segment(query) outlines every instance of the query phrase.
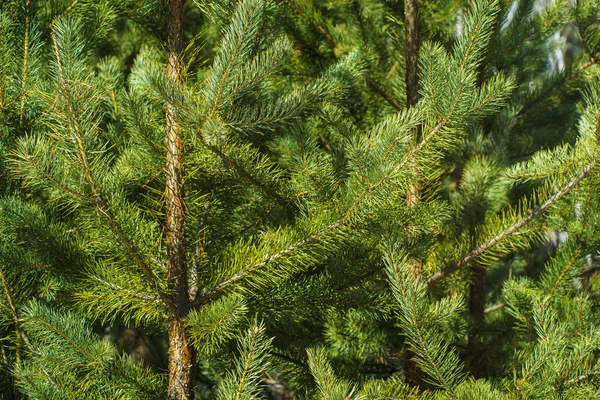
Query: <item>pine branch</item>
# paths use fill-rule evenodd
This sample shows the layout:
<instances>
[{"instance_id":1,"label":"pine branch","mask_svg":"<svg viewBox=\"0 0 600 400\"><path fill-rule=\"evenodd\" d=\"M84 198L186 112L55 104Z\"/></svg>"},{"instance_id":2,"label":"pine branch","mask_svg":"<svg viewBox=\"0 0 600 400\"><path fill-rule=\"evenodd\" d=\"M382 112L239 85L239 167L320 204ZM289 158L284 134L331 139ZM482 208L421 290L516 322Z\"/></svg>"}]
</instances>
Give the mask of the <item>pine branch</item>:
<instances>
[{"instance_id":1,"label":"pine branch","mask_svg":"<svg viewBox=\"0 0 600 400\"><path fill-rule=\"evenodd\" d=\"M135 264L145 275L150 285L157 293L167 307L172 310L175 308L173 303L169 296L160 288L158 281L154 273L142 257L134 244L131 240L125 233L118 222L109 204L102 195L94 179L81 131L80 130L79 118L72 105L69 101L68 111L71 115L75 136L75 141L78 148L78 158L81 164L84 176L92 193L92 200L99 212L105 216L110 227L117 235ZM65 81L58 44L54 30L51 35L58 68L60 82L64 86Z\"/></svg>"},{"instance_id":2,"label":"pine branch","mask_svg":"<svg viewBox=\"0 0 600 400\"><path fill-rule=\"evenodd\" d=\"M0 281L8 303L14 326L18 336L23 340L30 350L34 349L25 333L20 327L19 318L16 306L13 299L11 292L5 277L4 273L0 269ZM18 361L20 358L19 351L19 346L16 346L16 355Z\"/></svg>"},{"instance_id":3,"label":"pine branch","mask_svg":"<svg viewBox=\"0 0 600 400\"><path fill-rule=\"evenodd\" d=\"M306 17L310 19L310 23L329 43L332 48L334 48L337 46L337 42L327 30L322 26L309 17L305 12L296 6L295 1L291 0L285 0L292 9L295 12L300 15L304 15Z\"/></svg>"},{"instance_id":4,"label":"pine branch","mask_svg":"<svg viewBox=\"0 0 600 400\"><path fill-rule=\"evenodd\" d=\"M457 262L452 266L436 273L427 280L427 284L430 289L441 280L448 276L482 255L488 250L511 235L517 232L522 228L543 214L555 203L561 199L572 189L578 184L593 170L596 165L597 161L593 161L584 168L581 173L575 177L547 200L538 208L489 240Z\"/></svg>"},{"instance_id":5,"label":"pine branch","mask_svg":"<svg viewBox=\"0 0 600 400\"><path fill-rule=\"evenodd\" d=\"M62 338L81 354L87 361L89 366L94 366L99 365L98 360L91 355L72 338L56 326L43 318L35 314L30 314L30 317L45 327L56 335ZM114 368L107 365L100 365L101 368L105 369L114 376L119 376L143 392L151 398L157 399L156 394L149 391L139 382L134 378ZM54 385L58 386L56 382L54 382L48 375L48 377ZM31 351L35 353L32 345Z\"/></svg>"},{"instance_id":6,"label":"pine branch","mask_svg":"<svg viewBox=\"0 0 600 400\"><path fill-rule=\"evenodd\" d=\"M415 146L409 151L401 162L393 169L391 173L386 175L380 179L381 180L373 185L369 185L368 190L371 191L376 188L382 185L394 174L406 168L408 163L414 160L414 158L423 147L425 147L444 126L448 119L441 119L431 131Z\"/></svg>"},{"instance_id":7,"label":"pine branch","mask_svg":"<svg viewBox=\"0 0 600 400\"><path fill-rule=\"evenodd\" d=\"M251 331L250 342L249 340L247 352L244 362L244 365L242 369L241 374L236 392L236 400L239 400L243 393L244 387L247 383L247 377L250 366L253 360L254 353L254 349L256 342L259 338L259 334L261 331L259 327L255 326Z\"/></svg>"},{"instance_id":8,"label":"pine branch","mask_svg":"<svg viewBox=\"0 0 600 400\"><path fill-rule=\"evenodd\" d=\"M0 269L0 280L2 284L3 289L8 302L11 314L13 320L13 324L17 333L17 336L21 338L29 350L34 354L34 348L30 340L26 334L21 327L17 310L4 274ZM44 374L55 386L56 383L48 371L44 368L42 368ZM19 352L19 347L17 344L16 349L16 357L18 363L21 359Z\"/></svg>"},{"instance_id":9,"label":"pine branch","mask_svg":"<svg viewBox=\"0 0 600 400\"><path fill-rule=\"evenodd\" d=\"M208 119L210 119L214 116L218 109L219 103L220 98L225 86L226 81L229 75L230 71L239 52L242 45L243 40L245 36L244 32L247 30L253 16L253 15L250 11L247 15L241 30L241 34L239 35L239 39L230 57L227 65L222 75L220 82L218 86L217 91Z\"/></svg>"},{"instance_id":10,"label":"pine branch","mask_svg":"<svg viewBox=\"0 0 600 400\"><path fill-rule=\"evenodd\" d=\"M42 168L39 165L31 154L27 152L25 155L26 158L37 171L58 188L62 191L71 195L89 202L93 201L93 199L65 186L49 174Z\"/></svg>"},{"instance_id":11,"label":"pine branch","mask_svg":"<svg viewBox=\"0 0 600 400\"><path fill-rule=\"evenodd\" d=\"M105 216L110 227L115 232L126 249L130 257L138 268L143 272L147 279L149 284L157 293L163 302L171 311L175 308L170 297L162 290L154 273L141 256L136 247L122 229L106 200L105 200L99 192L94 199L97 209Z\"/></svg>"},{"instance_id":12,"label":"pine branch","mask_svg":"<svg viewBox=\"0 0 600 400\"><path fill-rule=\"evenodd\" d=\"M240 338L238 347L239 351L239 356L235 357L234 366L221 382L216 398L219 400L242 400L259 398L261 377L265 371L269 364L269 356L272 340L267 338L265 334L265 328L263 324L259 324L254 320L247 333Z\"/></svg>"},{"instance_id":13,"label":"pine branch","mask_svg":"<svg viewBox=\"0 0 600 400\"><path fill-rule=\"evenodd\" d=\"M240 272L221 282L198 297L192 302L191 307L194 308L206 303L216 296L220 295L223 291L239 281L249 277L268 265L303 248L319 239L325 235L341 227L350 217L354 211L360 204L366 195L384 184L390 176L403 169L413 156L433 138L443 127L445 120L441 120L420 143L416 146L405 156L404 160L400 163L388 174L383 177L376 183L372 185L368 183L367 187L354 202L345 215L336 221L312 235L281 251L265 258L263 261L245 268Z\"/></svg>"},{"instance_id":14,"label":"pine branch","mask_svg":"<svg viewBox=\"0 0 600 400\"><path fill-rule=\"evenodd\" d=\"M49 25L43 30L44 34L45 34L49 33L47 32L53 29L57 21L71 13L72 10L76 7L80 0L73 0L71 4L64 9L61 13L53 17Z\"/></svg>"},{"instance_id":15,"label":"pine branch","mask_svg":"<svg viewBox=\"0 0 600 400\"><path fill-rule=\"evenodd\" d=\"M55 17L53 19L50 26L51 27L53 26L56 20L64 17L70 13L75 7L80 0L73 0L71 4L67 7L65 9L62 13Z\"/></svg>"},{"instance_id":16,"label":"pine branch","mask_svg":"<svg viewBox=\"0 0 600 400\"><path fill-rule=\"evenodd\" d=\"M276 59L273 63L259 73L254 76L250 79L242 84L238 86L230 93L227 96L223 101L223 103L229 102L234 99L237 94L241 92L245 89L250 87L263 78L269 76L272 72L276 70L278 66L282 63L283 59Z\"/></svg>"},{"instance_id":17,"label":"pine branch","mask_svg":"<svg viewBox=\"0 0 600 400\"><path fill-rule=\"evenodd\" d=\"M367 76L366 80L368 85L373 91L373 92L381 97L397 110L400 111L403 109L402 105L391 95L378 85L374 80ZM327 40L333 48L337 47L337 42L329 33L326 29L312 21L311 22L313 25ZM300 14L306 15L303 11L299 9L291 2L290 4L293 10ZM362 39L366 42L366 40Z\"/></svg>"},{"instance_id":18,"label":"pine branch","mask_svg":"<svg viewBox=\"0 0 600 400\"><path fill-rule=\"evenodd\" d=\"M414 355L417 350L425 362L426 360L430 366L432 366L435 373L435 378L440 387L446 390L447 393L452 399L457 400L457 399L450 389L452 386L448 381L439 367L438 360L431 352L429 347L430 343L424 339L422 330L420 326L419 326L414 329L412 337L413 340L417 341L418 348L413 348L412 351Z\"/></svg>"},{"instance_id":19,"label":"pine branch","mask_svg":"<svg viewBox=\"0 0 600 400\"><path fill-rule=\"evenodd\" d=\"M251 229L257 226L264 220L276 209L277 205L277 203L273 203L264 213L253 222L241 230L241 234L245 234L247 232Z\"/></svg>"},{"instance_id":20,"label":"pine branch","mask_svg":"<svg viewBox=\"0 0 600 400\"><path fill-rule=\"evenodd\" d=\"M543 300L542 304L546 304L552 297L554 293L575 263L581 251L583 246L583 242L580 242L573 255L560 275L553 285L550 291Z\"/></svg>"}]
</instances>

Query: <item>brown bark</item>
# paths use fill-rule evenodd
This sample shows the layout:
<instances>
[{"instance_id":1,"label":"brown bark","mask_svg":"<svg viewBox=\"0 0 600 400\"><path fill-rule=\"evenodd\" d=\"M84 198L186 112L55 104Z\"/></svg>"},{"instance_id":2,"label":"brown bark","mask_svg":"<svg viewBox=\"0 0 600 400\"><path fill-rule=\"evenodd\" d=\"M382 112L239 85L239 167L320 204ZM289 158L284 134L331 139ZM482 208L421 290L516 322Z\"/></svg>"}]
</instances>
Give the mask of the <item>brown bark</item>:
<instances>
[{"instance_id":1,"label":"brown bark","mask_svg":"<svg viewBox=\"0 0 600 400\"><path fill-rule=\"evenodd\" d=\"M418 21L418 0L405 0L404 6L405 22L405 27L407 43L406 70L406 78L405 76L407 106L411 107L417 104L419 97L418 86L419 88L418 68L420 45Z\"/></svg>"},{"instance_id":2,"label":"brown bark","mask_svg":"<svg viewBox=\"0 0 600 400\"><path fill-rule=\"evenodd\" d=\"M469 314L472 318L475 325L483 324L486 295L486 273L485 268L475 261L470 266L471 275L469 305ZM478 240L477 227L484 223L485 217L485 205L480 202L476 203L476 210L470 217L470 222L469 235L473 244L477 244Z\"/></svg>"},{"instance_id":3,"label":"brown bark","mask_svg":"<svg viewBox=\"0 0 600 400\"><path fill-rule=\"evenodd\" d=\"M419 79L418 74L419 70L418 65L419 61L420 45L418 18L418 0L405 0L404 7L405 29L407 44L405 85L406 83L406 101L407 107L413 107L419 102ZM407 205L412 206L420 201L421 188L418 180L408 188L406 193L407 199ZM422 136L422 129L420 125L415 131L415 144L420 143Z\"/></svg>"},{"instance_id":4,"label":"brown bark","mask_svg":"<svg viewBox=\"0 0 600 400\"><path fill-rule=\"evenodd\" d=\"M177 105L168 103L166 113L166 191L165 195L166 207L167 263L167 279L168 291L172 294L174 307L169 313L169 374L168 397L171 400L193 399L193 372L195 361L194 352L183 322L190 308L185 257L186 249L185 230L186 226L184 194L184 154L182 129L178 121ZM170 0L168 4L167 39L168 64L167 75L172 85L177 86L182 83L183 63L181 57L183 50L183 13L185 0Z\"/></svg>"},{"instance_id":5,"label":"brown bark","mask_svg":"<svg viewBox=\"0 0 600 400\"><path fill-rule=\"evenodd\" d=\"M187 332L183 322L183 315L172 315L169 319L168 333L169 337L169 372L168 395L168 400L189 400L194 398L193 387L193 375L195 360L195 355Z\"/></svg>"}]
</instances>

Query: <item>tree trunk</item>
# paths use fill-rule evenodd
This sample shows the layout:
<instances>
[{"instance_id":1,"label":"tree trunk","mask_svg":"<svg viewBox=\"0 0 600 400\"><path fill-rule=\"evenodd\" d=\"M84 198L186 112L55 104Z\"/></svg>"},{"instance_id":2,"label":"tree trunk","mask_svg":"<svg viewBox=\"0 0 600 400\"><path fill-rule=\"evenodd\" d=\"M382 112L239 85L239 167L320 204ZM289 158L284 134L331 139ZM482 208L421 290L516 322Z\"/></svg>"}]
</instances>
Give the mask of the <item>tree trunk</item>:
<instances>
[{"instance_id":1,"label":"tree trunk","mask_svg":"<svg viewBox=\"0 0 600 400\"><path fill-rule=\"evenodd\" d=\"M169 320L168 332L169 338L169 372L168 395L168 400L189 400L194 398L193 389L193 375L195 360L195 355L181 316L171 316Z\"/></svg>"},{"instance_id":2,"label":"tree trunk","mask_svg":"<svg viewBox=\"0 0 600 400\"><path fill-rule=\"evenodd\" d=\"M406 58L406 73L405 77L406 91L406 104L408 108L413 107L418 103L419 97L419 82L418 69L420 46L418 19L418 0L405 0L404 5L404 12L405 30L407 43ZM413 350L407 349L405 356L405 377L406 383L412 386L420 386L423 379L423 374L416 364L413 359L414 355ZM417 172L417 179L406 189L406 201L408 206L411 207L419 203L421 194L421 189ZM412 272L416 275L421 275L422 271L422 266L420 260L412 260L410 265ZM418 126L415 132L415 147L420 143L422 134L422 127ZM412 230L410 226L408 230Z\"/></svg>"},{"instance_id":3,"label":"tree trunk","mask_svg":"<svg viewBox=\"0 0 600 400\"><path fill-rule=\"evenodd\" d=\"M420 41L418 19L418 0L405 0L404 7L405 32L407 41L405 85L406 83L406 104L408 108L413 107L419 102L419 78L418 74L419 70ZM421 190L418 178L413 185L408 187L406 192L407 200L407 205L411 206L417 204L420 200ZM415 133L415 146L420 143L422 135L422 126L417 126Z\"/></svg>"},{"instance_id":4,"label":"tree trunk","mask_svg":"<svg viewBox=\"0 0 600 400\"><path fill-rule=\"evenodd\" d=\"M485 268L475 263L471 268L472 277L471 278L469 306L469 313L470 315L476 323L482 323L484 319L484 315L486 296L486 273Z\"/></svg>"},{"instance_id":5,"label":"tree trunk","mask_svg":"<svg viewBox=\"0 0 600 400\"><path fill-rule=\"evenodd\" d=\"M169 312L169 377L168 400L185 400L193 398L193 373L195 361L194 352L183 322L190 308L185 255L186 257L184 183L184 163L183 132L177 120L178 116L177 104L169 103L166 110L166 191L165 195L166 207L167 263L168 292L172 294L173 307ZM181 57L183 50L183 13L185 0L168 0L167 41L168 62L167 73L170 83L176 87L182 83L183 63Z\"/></svg>"},{"instance_id":6,"label":"tree trunk","mask_svg":"<svg viewBox=\"0 0 600 400\"><path fill-rule=\"evenodd\" d=\"M486 272L485 268L474 261L470 267L471 273L470 293L469 302L469 315L473 318L473 322L477 325L483 323L486 298ZM474 248L478 242L477 227L485 223L485 204L482 202L477 202L474 214L470 216L471 218L469 230L469 235Z\"/></svg>"},{"instance_id":7,"label":"tree trunk","mask_svg":"<svg viewBox=\"0 0 600 400\"><path fill-rule=\"evenodd\" d=\"M406 66L406 74L405 78L407 107L411 107L416 105L419 99L419 87L418 68L420 47L420 43L418 21L418 0L405 0L404 8L405 24L405 30L407 43Z\"/></svg>"}]
</instances>

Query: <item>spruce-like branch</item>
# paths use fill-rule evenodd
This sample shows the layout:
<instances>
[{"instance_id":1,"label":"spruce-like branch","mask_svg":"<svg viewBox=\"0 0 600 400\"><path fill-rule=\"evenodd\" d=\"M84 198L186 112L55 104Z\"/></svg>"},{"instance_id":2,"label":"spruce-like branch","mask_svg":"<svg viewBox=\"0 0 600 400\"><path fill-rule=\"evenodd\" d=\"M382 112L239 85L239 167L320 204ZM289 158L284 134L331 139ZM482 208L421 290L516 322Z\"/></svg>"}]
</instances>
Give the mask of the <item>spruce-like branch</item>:
<instances>
[{"instance_id":1,"label":"spruce-like branch","mask_svg":"<svg viewBox=\"0 0 600 400\"><path fill-rule=\"evenodd\" d=\"M117 235L127 251L130 257L135 264L145 275L150 285L157 293L167 307L173 310L174 306L168 295L160 288L158 281L153 271L143 259L133 242L125 233L118 222L109 204L100 191L94 179L91 166L84 143L77 114L69 101L68 111L71 115L78 151L78 155L83 171L83 175L87 182L92 193L92 200L99 212L106 217L107 222L113 231ZM64 76L58 43L55 31L51 34L59 75L61 85L65 85L66 81Z\"/></svg>"},{"instance_id":2,"label":"spruce-like branch","mask_svg":"<svg viewBox=\"0 0 600 400\"><path fill-rule=\"evenodd\" d=\"M28 64L29 52L30 40L29 36L30 24L30 8L31 0L25 0L25 20L24 35L23 54L21 84L21 89L22 93L25 93L27 79L28 73ZM24 129L25 103L25 96L23 95L20 100L19 126Z\"/></svg>"},{"instance_id":3,"label":"spruce-like branch","mask_svg":"<svg viewBox=\"0 0 600 400\"><path fill-rule=\"evenodd\" d=\"M159 302L160 300L153 296L144 293L140 293L130 289L123 287L94 275L89 278L114 290L136 297L142 300L150 301L153 303Z\"/></svg>"},{"instance_id":4,"label":"spruce-like branch","mask_svg":"<svg viewBox=\"0 0 600 400\"><path fill-rule=\"evenodd\" d=\"M25 155L26 158L37 171L49 181L62 191L69 194L73 196L87 201L91 203L92 199L74 190L67 187L61 183L48 173L39 165L31 154L27 152Z\"/></svg>"},{"instance_id":5,"label":"spruce-like branch","mask_svg":"<svg viewBox=\"0 0 600 400\"><path fill-rule=\"evenodd\" d=\"M427 282L429 289L438 283L438 282L482 255L488 250L511 235L517 232L522 228L540 216L550 208L555 203L561 199L572 189L578 184L593 170L596 165L597 161L593 161L584 168L581 172L547 200L543 204L528 215L522 218L468 254L453 265L443 270L436 273L429 278Z\"/></svg>"},{"instance_id":6,"label":"spruce-like branch","mask_svg":"<svg viewBox=\"0 0 600 400\"><path fill-rule=\"evenodd\" d=\"M122 229L106 200L105 200L99 192L94 198L94 202L101 214L105 216L107 221L113 232L115 232L126 249L130 257L138 268L143 272L147 279L149 284L157 293L163 302L169 309L173 309L174 305L171 299L162 289L158 284L158 280L152 270L143 259L136 247Z\"/></svg>"},{"instance_id":7,"label":"spruce-like branch","mask_svg":"<svg viewBox=\"0 0 600 400\"><path fill-rule=\"evenodd\" d=\"M225 290L234 284L242 280L255 274L272 263L297 252L309 245L316 242L324 236L342 227L350 219L367 195L371 194L377 189L385 184L390 177L405 168L412 158L436 136L444 126L445 120L440 120L417 146L413 147L405 156L402 162L397 165L387 174L374 184L367 183L367 186L355 200L350 208L346 211L344 215L332 223L313 234L305 238L281 251L267 257L260 262L247 267L197 297L192 303L192 309L206 303L216 296L219 296Z\"/></svg>"}]
</instances>

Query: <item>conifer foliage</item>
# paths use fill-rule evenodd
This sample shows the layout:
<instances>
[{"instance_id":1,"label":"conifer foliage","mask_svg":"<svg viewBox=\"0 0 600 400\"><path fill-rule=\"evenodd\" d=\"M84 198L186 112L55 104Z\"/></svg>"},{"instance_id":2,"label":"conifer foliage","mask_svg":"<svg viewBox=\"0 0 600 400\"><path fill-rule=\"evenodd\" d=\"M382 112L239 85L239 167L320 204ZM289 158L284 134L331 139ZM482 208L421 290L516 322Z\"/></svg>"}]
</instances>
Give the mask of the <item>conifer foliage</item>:
<instances>
[{"instance_id":1,"label":"conifer foliage","mask_svg":"<svg viewBox=\"0 0 600 400\"><path fill-rule=\"evenodd\" d=\"M596 274L600 136L600 81L597 77L600 52L600 4L596 1L474 0L470 1L302 0L168 0L160 1L8 0L0 4L0 389L6 399L174 399L490 399L599 397L599 300ZM546 231L567 239L550 251L543 252Z\"/></svg>"}]
</instances>

